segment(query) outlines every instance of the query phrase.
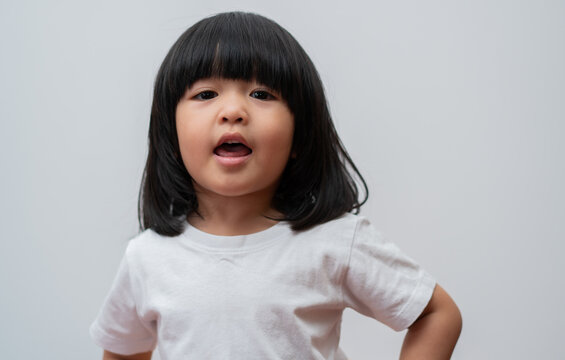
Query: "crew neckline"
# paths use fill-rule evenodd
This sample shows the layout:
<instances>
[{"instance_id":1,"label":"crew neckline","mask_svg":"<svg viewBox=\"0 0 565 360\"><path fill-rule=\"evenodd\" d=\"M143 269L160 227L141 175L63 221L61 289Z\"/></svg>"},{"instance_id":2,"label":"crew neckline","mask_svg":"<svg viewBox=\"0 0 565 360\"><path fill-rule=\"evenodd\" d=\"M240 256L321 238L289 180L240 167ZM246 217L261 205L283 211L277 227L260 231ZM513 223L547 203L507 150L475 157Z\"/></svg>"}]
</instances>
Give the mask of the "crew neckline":
<instances>
[{"instance_id":1,"label":"crew neckline","mask_svg":"<svg viewBox=\"0 0 565 360\"><path fill-rule=\"evenodd\" d=\"M242 235L216 235L208 233L198 229L186 221L185 230L182 235L184 239L187 243L195 246L213 251L244 251L260 247L269 244L285 234L291 231L287 223L281 221L266 229L254 233Z\"/></svg>"}]
</instances>

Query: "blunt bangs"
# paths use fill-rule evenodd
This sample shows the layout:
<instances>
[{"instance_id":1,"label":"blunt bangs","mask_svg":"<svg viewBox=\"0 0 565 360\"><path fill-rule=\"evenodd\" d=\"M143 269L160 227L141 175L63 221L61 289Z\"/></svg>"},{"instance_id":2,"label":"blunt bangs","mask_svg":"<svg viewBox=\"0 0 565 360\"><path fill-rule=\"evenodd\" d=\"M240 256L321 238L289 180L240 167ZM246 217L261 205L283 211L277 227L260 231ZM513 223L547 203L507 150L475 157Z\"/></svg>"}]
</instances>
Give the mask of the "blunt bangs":
<instances>
[{"instance_id":1,"label":"blunt bangs","mask_svg":"<svg viewBox=\"0 0 565 360\"><path fill-rule=\"evenodd\" d=\"M301 65L306 54L297 44L289 33L273 21L259 16L236 12L221 14L200 21L187 30L173 46L165 61L170 69L163 79L165 83L174 84L169 93L172 101L178 102L186 90L197 80L213 77L249 81L254 80L276 91L290 104L290 89L293 93L292 97L300 95L295 92L302 92L295 87L300 80Z\"/></svg>"}]
</instances>

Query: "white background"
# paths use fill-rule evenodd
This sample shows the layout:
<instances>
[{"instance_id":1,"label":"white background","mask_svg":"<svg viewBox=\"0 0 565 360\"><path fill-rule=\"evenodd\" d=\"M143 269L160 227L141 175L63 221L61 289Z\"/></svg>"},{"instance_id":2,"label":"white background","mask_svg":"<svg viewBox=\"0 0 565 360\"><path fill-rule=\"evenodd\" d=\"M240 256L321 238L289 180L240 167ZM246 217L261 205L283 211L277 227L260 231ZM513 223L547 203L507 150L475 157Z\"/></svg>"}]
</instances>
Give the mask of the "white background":
<instances>
[{"instance_id":1,"label":"white background","mask_svg":"<svg viewBox=\"0 0 565 360\"><path fill-rule=\"evenodd\" d=\"M561 1L351 1L335 3L324 1L239 1L237 8L228 1L3 1L0 6L0 241L0 337L3 359L98 359L102 352L89 339L88 326L95 316L110 285L128 239L137 234L136 211L137 193L146 153L146 139L153 80L162 59L174 41L189 25L209 14L235 9L253 11L272 18L291 31L311 56L322 77L335 121L343 140L370 185L371 197L363 212L392 240L425 266L452 295L462 310L465 326L453 359L564 359L563 336L565 293L564 285L565 195L565 2ZM403 335L351 312L345 312L341 347L355 360L397 357Z\"/></svg>"}]
</instances>

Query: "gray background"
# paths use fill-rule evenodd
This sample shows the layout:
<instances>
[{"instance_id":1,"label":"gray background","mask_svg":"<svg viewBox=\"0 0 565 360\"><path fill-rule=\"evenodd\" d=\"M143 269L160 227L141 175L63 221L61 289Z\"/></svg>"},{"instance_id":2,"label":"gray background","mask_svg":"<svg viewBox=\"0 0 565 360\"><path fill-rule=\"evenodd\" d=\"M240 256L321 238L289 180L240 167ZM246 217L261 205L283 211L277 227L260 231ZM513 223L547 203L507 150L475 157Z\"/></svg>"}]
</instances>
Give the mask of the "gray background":
<instances>
[{"instance_id":1,"label":"gray background","mask_svg":"<svg viewBox=\"0 0 565 360\"><path fill-rule=\"evenodd\" d=\"M136 198L146 152L146 135L154 75L167 50L186 27L205 16L225 10L251 10L273 18L295 35L311 56L324 81L335 121L343 140L371 187L371 199L363 212L392 240L425 266L454 297L464 314L464 329L453 359L565 359L562 343L565 314L564 263L561 257L565 249L565 146L562 140L565 128L565 3L561 1L388 1L331 3L324 1L239 1L237 8L228 1L27 1L3 1L0 6L0 190L0 335L3 359L97 359L102 352L90 340L87 331L107 292L128 239L136 234ZM376 322L348 311L344 317L342 346L353 359L396 358L403 336Z\"/></svg>"}]
</instances>

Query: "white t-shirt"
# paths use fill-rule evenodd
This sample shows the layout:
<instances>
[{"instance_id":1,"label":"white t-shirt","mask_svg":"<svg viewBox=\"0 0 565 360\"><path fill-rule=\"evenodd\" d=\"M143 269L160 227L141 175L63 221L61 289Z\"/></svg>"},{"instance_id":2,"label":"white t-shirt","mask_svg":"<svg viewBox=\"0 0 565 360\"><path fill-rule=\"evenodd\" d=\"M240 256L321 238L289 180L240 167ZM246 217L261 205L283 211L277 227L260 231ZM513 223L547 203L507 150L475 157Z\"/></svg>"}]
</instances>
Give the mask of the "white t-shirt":
<instances>
[{"instance_id":1,"label":"white t-shirt","mask_svg":"<svg viewBox=\"0 0 565 360\"><path fill-rule=\"evenodd\" d=\"M125 355L153 350L158 343L161 360L198 359L243 359L247 360L286 359L346 359L338 347L342 314L346 306L378 320L396 330L404 330L415 321L428 303L436 282L413 261L392 244L385 242L365 218L347 214L339 218L304 232L293 232L288 224L283 222L261 232L240 236L217 236L205 233L187 224L185 232L177 237L165 237L148 230L130 241L111 290L97 318L90 328L93 339L104 349Z\"/></svg>"}]
</instances>

